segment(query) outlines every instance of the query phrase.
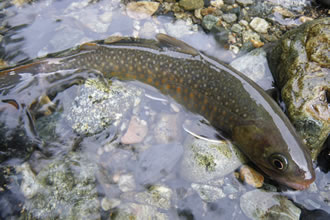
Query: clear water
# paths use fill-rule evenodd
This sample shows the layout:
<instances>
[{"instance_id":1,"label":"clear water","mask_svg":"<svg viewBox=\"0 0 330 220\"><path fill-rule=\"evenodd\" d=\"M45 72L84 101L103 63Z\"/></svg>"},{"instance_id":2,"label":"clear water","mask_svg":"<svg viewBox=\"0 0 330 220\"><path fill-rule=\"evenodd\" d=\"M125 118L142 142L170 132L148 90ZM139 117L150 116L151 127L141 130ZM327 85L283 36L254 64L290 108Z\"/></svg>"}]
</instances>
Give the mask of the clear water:
<instances>
[{"instance_id":1,"label":"clear water","mask_svg":"<svg viewBox=\"0 0 330 220\"><path fill-rule=\"evenodd\" d=\"M36 106L32 116L27 116L20 112L16 113L13 104L4 117L8 117L9 125L15 126L15 116L21 116L28 121L32 118L33 123L28 130L27 138L33 139L36 135L40 137L38 145L42 149L34 149L32 156L25 161L22 156L12 158L1 165L1 176L0 209L2 218L13 216L17 217L26 213L24 206L25 199L20 186L24 185L24 172L19 172L14 168L21 167L24 162L28 162L34 173L38 173L58 159L69 157L72 151L89 161L87 165L77 159L72 159L72 164L77 164L72 170L73 176L83 176L92 166L96 185L92 197L101 203L105 201L105 198L120 201L120 205L109 210L99 209L100 216L105 219L120 215L120 207L134 203L138 204L146 201L146 197L139 198L141 192L152 192L154 185L166 186L172 193L169 206L152 203L151 207L155 207L161 215L165 213L171 219L247 219L240 209L240 196L253 188L237 180L233 173L218 179L220 188L227 189L226 197L206 203L191 186L192 182L186 179L180 170L180 163L183 153L182 146L189 135L181 125L187 120L202 120L202 116L196 116L170 98L147 86L137 82L126 82L108 81L100 77L95 73L84 72L74 73L60 72L52 75L33 77L27 74L25 81L10 91L15 91L15 99L27 105L46 93L53 103L43 108ZM233 54L224 50L211 36L206 34L197 26L182 22L175 22L171 16L163 16L137 21L127 16L123 5L118 1L64 1L46 0L20 6L12 6L6 1L0 2L0 15L2 40L0 55L3 60L13 65L29 59L70 48L85 42L106 38L112 35L136 36L148 38L154 37L155 33L164 32L183 40L194 47L227 62L234 58ZM79 121L79 111L72 113L72 103L82 102L76 97L84 97L84 82L88 79L96 79L106 85L118 85L127 88L133 89L134 93L142 93L130 101L128 97L126 101L134 103L125 110L122 106L121 120L108 121L110 125L103 130L98 130L92 135L86 133ZM285 189L281 194L307 209L321 209L330 213L329 201L320 196L320 191L329 192L330 176L316 168L316 184L309 190L298 192ZM136 144L122 144L121 142L132 116L138 116L141 128L148 124L147 134L143 140ZM157 126L168 117L170 122L157 130ZM78 202L73 199L62 203L73 206ZM98 117L109 117L95 112L95 124ZM63 188L68 187L65 176L63 179ZM276 184L269 180L265 180L270 189L274 189L268 184ZM149 23L155 28L151 31L147 32ZM36 205L27 203L26 207L36 208ZM142 207L136 207L132 209L140 213ZM208 128L211 136L217 132ZM65 213L65 209L59 207L60 212ZM164 141L160 134L166 136ZM53 197L49 196L50 204ZM48 190L54 189L49 185ZM77 129L72 129L74 124Z\"/></svg>"}]
</instances>

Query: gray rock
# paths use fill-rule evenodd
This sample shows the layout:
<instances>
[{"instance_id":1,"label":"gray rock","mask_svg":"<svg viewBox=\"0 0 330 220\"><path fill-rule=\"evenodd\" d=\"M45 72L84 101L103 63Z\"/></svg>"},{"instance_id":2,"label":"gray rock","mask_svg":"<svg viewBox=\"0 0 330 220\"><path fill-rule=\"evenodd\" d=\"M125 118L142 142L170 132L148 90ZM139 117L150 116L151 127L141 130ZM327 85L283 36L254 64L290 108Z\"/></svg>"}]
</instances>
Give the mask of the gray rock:
<instances>
[{"instance_id":1,"label":"gray rock","mask_svg":"<svg viewBox=\"0 0 330 220\"><path fill-rule=\"evenodd\" d=\"M249 5L254 4L254 0L236 0L237 3L242 6L245 7Z\"/></svg>"},{"instance_id":2,"label":"gray rock","mask_svg":"<svg viewBox=\"0 0 330 220\"><path fill-rule=\"evenodd\" d=\"M170 218L165 214L157 211L157 208L151 206L138 204L136 203L129 203L119 206L115 213L111 219L120 220L126 220L128 219L141 220L149 219L166 220Z\"/></svg>"},{"instance_id":3,"label":"gray rock","mask_svg":"<svg viewBox=\"0 0 330 220\"><path fill-rule=\"evenodd\" d=\"M256 32L261 33L267 33L269 26L268 22L265 20L261 18L257 17L255 17L250 23L250 25Z\"/></svg>"},{"instance_id":4,"label":"gray rock","mask_svg":"<svg viewBox=\"0 0 330 220\"><path fill-rule=\"evenodd\" d=\"M224 3L230 5L234 4L235 2L235 0L224 0Z\"/></svg>"},{"instance_id":5,"label":"gray rock","mask_svg":"<svg viewBox=\"0 0 330 220\"><path fill-rule=\"evenodd\" d=\"M203 201L204 200L206 202L215 202L215 201L225 197L225 195L222 190L221 188L209 185L205 185L193 183L191 186L199 195Z\"/></svg>"},{"instance_id":6,"label":"gray rock","mask_svg":"<svg viewBox=\"0 0 330 220\"><path fill-rule=\"evenodd\" d=\"M220 20L218 17L211 15L208 15L204 16L202 21L202 25L205 29L210 31L215 24Z\"/></svg>"},{"instance_id":7,"label":"gray rock","mask_svg":"<svg viewBox=\"0 0 330 220\"><path fill-rule=\"evenodd\" d=\"M136 100L142 95L142 90L136 87L129 86L129 87L118 81L113 82L110 87L109 82L96 79L89 79L79 88L79 95L75 98L71 108L67 113L65 117L75 132L86 135L91 135L99 133L105 128L111 125L118 125L124 114L136 104Z\"/></svg>"},{"instance_id":8,"label":"gray rock","mask_svg":"<svg viewBox=\"0 0 330 220\"><path fill-rule=\"evenodd\" d=\"M154 206L162 209L169 210L171 206L171 202L172 196L173 193L171 189L165 186L158 185L154 185L149 188L147 192L141 192L136 194L135 196L135 200L141 203L148 205Z\"/></svg>"},{"instance_id":9,"label":"gray rock","mask_svg":"<svg viewBox=\"0 0 330 220\"><path fill-rule=\"evenodd\" d=\"M174 141L175 140L179 140L180 135L181 126L179 126L179 115L177 114L160 114L159 116L159 120L157 121L155 126L153 130L154 130L154 136L158 143L169 143Z\"/></svg>"},{"instance_id":10,"label":"gray rock","mask_svg":"<svg viewBox=\"0 0 330 220\"><path fill-rule=\"evenodd\" d=\"M226 14L223 14L222 17L223 18L225 22L230 23L232 23L236 21L237 19L237 18L236 14L230 13Z\"/></svg>"},{"instance_id":11,"label":"gray rock","mask_svg":"<svg viewBox=\"0 0 330 220\"><path fill-rule=\"evenodd\" d=\"M231 62L230 65L247 76L254 81L265 90L271 89L272 88L273 78L268 66L267 58L266 57L266 53L263 48L258 48L253 50L247 54L236 59Z\"/></svg>"},{"instance_id":12,"label":"gray rock","mask_svg":"<svg viewBox=\"0 0 330 220\"><path fill-rule=\"evenodd\" d=\"M233 32L237 33L241 33L243 29L243 27L242 26L238 24L234 24L231 29Z\"/></svg>"},{"instance_id":13,"label":"gray rock","mask_svg":"<svg viewBox=\"0 0 330 220\"><path fill-rule=\"evenodd\" d=\"M248 192L241 196L240 201L240 206L243 211L245 215L251 219L260 220L260 219L267 220L279 219L284 220L299 220L301 210L295 206L292 202L285 197L280 195L279 193L272 192L268 192L261 190L254 190Z\"/></svg>"},{"instance_id":14,"label":"gray rock","mask_svg":"<svg viewBox=\"0 0 330 220\"><path fill-rule=\"evenodd\" d=\"M185 142L184 147L184 154L181 165L181 169L180 171L182 176L191 181L199 183L205 183L210 180L222 177L232 172L241 165L244 157L241 152L236 149L233 145L226 143L216 143L203 140L197 139L191 136L189 136Z\"/></svg>"},{"instance_id":15,"label":"gray rock","mask_svg":"<svg viewBox=\"0 0 330 220\"><path fill-rule=\"evenodd\" d=\"M61 158L56 159L39 172L37 176L33 176L34 174L28 171L28 166L23 167L25 168L23 179L23 185L21 185L23 192L27 197L25 201L24 208L27 211L23 214L27 217L41 219L80 219L84 218L93 219L100 219L99 205L96 187L96 180L94 175L96 171L96 165L87 160L82 154L71 153ZM32 190L36 187L25 187L31 178L35 180L33 184L37 185L37 190Z\"/></svg>"}]
</instances>

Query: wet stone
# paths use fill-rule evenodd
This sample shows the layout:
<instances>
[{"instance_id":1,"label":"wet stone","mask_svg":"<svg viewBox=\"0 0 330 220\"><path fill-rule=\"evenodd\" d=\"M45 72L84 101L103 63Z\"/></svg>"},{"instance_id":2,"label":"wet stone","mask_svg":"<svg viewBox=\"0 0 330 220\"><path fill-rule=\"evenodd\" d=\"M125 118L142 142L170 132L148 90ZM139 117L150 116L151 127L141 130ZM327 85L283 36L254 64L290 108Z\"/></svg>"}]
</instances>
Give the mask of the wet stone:
<instances>
[{"instance_id":1,"label":"wet stone","mask_svg":"<svg viewBox=\"0 0 330 220\"><path fill-rule=\"evenodd\" d=\"M132 2L128 3L126 8L128 16L129 16L132 18L140 20L141 19L145 19L151 16L158 10L159 4L158 2L142 1L138 1L140 2Z\"/></svg>"},{"instance_id":2,"label":"wet stone","mask_svg":"<svg viewBox=\"0 0 330 220\"><path fill-rule=\"evenodd\" d=\"M242 26L238 24L234 24L231 29L233 32L237 33L241 33L243 29L243 27Z\"/></svg>"},{"instance_id":3,"label":"wet stone","mask_svg":"<svg viewBox=\"0 0 330 220\"><path fill-rule=\"evenodd\" d=\"M148 130L147 122L143 120L141 120L135 116L133 116L128 126L128 128L125 134L122 136L121 141L124 144L133 144L142 142L147 134Z\"/></svg>"},{"instance_id":4,"label":"wet stone","mask_svg":"<svg viewBox=\"0 0 330 220\"><path fill-rule=\"evenodd\" d=\"M211 15L207 15L205 16L204 16L202 21L202 25L205 29L210 31L215 24L216 26L216 24L219 20L219 18L215 16Z\"/></svg>"},{"instance_id":5,"label":"wet stone","mask_svg":"<svg viewBox=\"0 0 330 220\"><path fill-rule=\"evenodd\" d=\"M121 201L119 199L115 199L115 198L110 199L106 197L104 197L101 201L101 208L105 211L107 211L111 209L115 208L120 205Z\"/></svg>"},{"instance_id":6,"label":"wet stone","mask_svg":"<svg viewBox=\"0 0 330 220\"><path fill-rule=\"evenodd\" d=\"M258 48L253 50L247 54L240 57L234 60L230 63L230 65L247 76L254 81L265 90L267 90L273 88L273 78L268 66L265 49L261 48Z\"/></svg>"},{"instance_id":7,"label":"wet stone","mask_svg":"<svg viewBox=\"0 0 330 220\"><path fill-rule=\"evenodd\" d=\"M256 188L259 188L263 186L264 179L263 175L262 175L252 168L246 165L245 165L240 168L240 177L243 182L245 182L250 185Z\"/></svg>"},{"instance_id":8,"label":"wet stone","mask_svg":"<svg viewBox=\"0 0 330 220\"><path fill-rule=\"evenodd\" d=\"M140 220L149 219L166 220L170 218L165 214L158 211L157 212L157 208L151 206L138 204L136 203L129 203L121 205L120 205L117 209L110 213L111 218L113 215L115 220L125 220L129 219Z\"/></svg>"},{"instance_id":9,"label":"wet stone","mask_svg":"<svg viewBox=\"0 0 330 220\"><path fill-rule=\"evenodd\" d=\"M286 33L274 48L267 55L270 68L277 84L280 88L282 97L287 109L288 115L299 134L304 138L311 152L312 158L315 159L321 150L330 132L330 107L329 102L330 80L330 61L328 51L330 40L330 18L323 18L306 23Z\"/></svg>"},{"instance_id":10,"label":"wet stone","mask_svg":"<svg viewBox=\"0 0 330 220\"><path fill-rule=\"evenodd\" d=\"M203 8L204 4L204 0L180 0L178 4L186 10L192 10L196 9Z\"/></svg>"},{"instance_id":11,"label":"wet stone","mask_svg":"<svg viewBox=\"0 0 330 220\"><path fill-rule=\"evenodd\" d=\"M237 3L242 6L245 7L249 5L254 4L254 0L236 0Z\"/></svg>"},{"instance_id":12,"label":"wet stone","mask_svg":"<svg viewBox=\"0 0 330 220\"><path fill-rule=\"evenodd\" d=\"M180 136L181 136L180 132L179 121L179 115L177 114L160 114L159 119L156 123L157 124L153 127L155 139L156 139L157 143L169 143L174 141L179 140Z\"/></svg>"},{"instance_id":13,"label":"wet stone","mask_svg":"<svg viewBox=\"0 0 330 220\"><path fill-rule=\"evenodd\" d=\"M205 183L210 180L222 177L232 172L241 165L241 161L244 161L243 156L241 152L236 149L233 145L226 143L215 143L203 140L197 139L191 136L188 136L184 144L184 155L182 160L180 172L182 176L191 181L199 183Z\"/></svg>"},{"instance_id":14,"label":"wet stone","mask_svg":"<svg viewBox=\"0 0 330 220\"><path fill-rule=\"evenodd\" d=\"M236 14L230 13L226 14L223 14L222 17L225 22L230 23L234 23L237 19L237 18Z\"/></svg>"},{"instance_id":15,"label":"wet stone","mask_svg":"<svg viewBox=\"0 0 330 220\"><path fill-rule=\"evenodd\" d=\"M24 166L25 170L21 170L24 174L21 188L24 195L27 195L24 206L25 212L24 211L23 216L34 219L79 219L83 218L94 219L100 219L99 209L100 207L97 197L96 180L94 175L96 171L96 165L92 163L82 155L75 153L70 153L62 158L58 158L42 169L36 176L30 171L28 166ZM34 187L25 187L29 181L30 179L34 179L33 184L37 185L37 190L30 190Z\"/></svg>"},{"instance_id":16,"label":"wet stone","mask_svg":"<svg viewBox=\"0 0 330 220\"><path fill-rule=\"evenodd\" d=\"M135 87L129 86L129 87L118 81L113 82L111 86L104 81L96 79L88 79L79 89L79 95L75 98L71 108L66 115L66 119L72 127L74 131L79 134L92 135L101 132L105 128L111 125L118 125L123 116L130 109L134 107L136 100L142 94L142 90Z\"/></svg>"},{"instance_id":17,"label":"wet stone","mask_svg":"<svg viewBox=\"0 0 330 220\"><path fill-rule=\"evenodd\" d=\"M199 194L200 198L206 202L214 202L226 196L223 192L221 188L215 186L199 184L194 183L190 186Z\"/></svg>"},{"instance_id":18,"label":"wet stone","mask_svg":"<svg viewBox=\"0 0 330 220\"><path fill-rule=\"evenodd\" d=\"M169 210L171 206L171 202L172 196L173 193L171 189L165 186L158 185L154 185L150 187L149 188L147 192L141 192L136 194L135 197L136 201L137 201L144 204L154 206L162 209Z\"/></svg>"},{"instance_id":19,"label":"wet stone","mask_svg":"<svg viewBox=\"0 0 330 220\"><path fill-rule=\"evenodd\" d=\"M260 219L269 220L273 219L294 220L298 220L300 216L301 210L295 206L292 202L285 197L277 193L273 192L268 192L261 190L256 190L250 191L242 195L240 199L240 206L245 215L251 219L260 220Z\"/></svg>"},{"instance_id":20,"label":"wet stone","mask_svg":"<svg viewBox=\"0 0 330 220\"><path fill-rule=\"evenodd\" d=\"M267 21L261 18L257 17L256 17L250 22L250 26L257 32L262 33L267 33L267 31L269 27L269 25Z\"/></svg>"}]
</instances>

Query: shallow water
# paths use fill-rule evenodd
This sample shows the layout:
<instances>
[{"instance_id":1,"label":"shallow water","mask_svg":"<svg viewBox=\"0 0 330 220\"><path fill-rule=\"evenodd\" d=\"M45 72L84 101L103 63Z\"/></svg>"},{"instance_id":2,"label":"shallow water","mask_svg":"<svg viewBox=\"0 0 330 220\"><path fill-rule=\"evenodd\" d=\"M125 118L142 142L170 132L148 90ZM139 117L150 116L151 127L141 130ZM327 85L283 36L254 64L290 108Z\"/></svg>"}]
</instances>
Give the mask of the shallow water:
<instances>
[{"instance_id":1,"label":"shallow water","mask_svg":"<svg viewBox=\"0 0 330 220\"><path fill-rule=\"evenodd\" d=\"M59 72L50 74L37 76L26 75L24 81L10 90L16 99L28 104L46 93L51 100L49 106L36 106L29 116L25 112L13 113L14 108L8 110L8 124L13 125L23 123L12 118L20 115L29 126L23 128L34 149L33 155L25 161L22 156L11 158L1 165L2 176L1 180L0 205L1 217L30 215L35 217L44 218L56 216L68 217L73 214L62 206L74 207L76 212L86 211L86 216L107 219L115 216L125 218L130 214L142 218L150 214L161 219L197 219L248 219L240 207L240 199L243 194L253 189L236 178L232 172L222 177L218 177L211 181L198 181L186 176L183 168L184 146L191 138L182 125L186 120L203 121L202 117L189 112L182 106L169 97L163 95L156 90L138 82L109 81L92 72ZM28 5L6 7L7 2L2 2L2 26L1 57L12 65L39 56L69 48L91 40L104 39L113 34L151 38L157 33L165 32L183 40L194 47L227 62L231 61L234 57L233 53L222 51L222 46L217 44L211 35L207 35L196 26L180 22L174 22L173 18L165 16L137 21L126 15L123 7L119 1L97 1L93 4L86 1L55 1L47 0ZM321 191L329 194L330 176L316 168L316 181L309 190L300 192L274 187L275 183L267 179L264 188L269 191L284 190L280 193L308 210L320 209L330 213L329 195L321 195ZM137 127L146 133L132 134L137 138L144 136L143 140L135 144L122 144L126 131L133 117L137 117ZM52 208L41 204L48 200L38 198L40 189L47 195L49 204L61 204ZM156 28L152 31L138 31L149 22ZM116 91L111 97L107 96L106 86ZM215 198L204 198L202 192L206 193L208 189ZM213 136L217 132L208 126L209 136ZM74 192L70 198L59 198L70 192ZM109 104L109 100L121 100L126 104L122 105L118 101ZM76 196L83 192L87 195L82 197ZM211 186L202 190L198 186ZM30 146L23 137L22 143ZM105 209L107 201L110 208ZM34 184L40 187L34 190ZM105 112L105 108L113 111ZM85 201L82 206L79 201ZM22 152L29 154L29 150ZM52 172L57 174L51 177ZM41 207L45 207L43 213Z\"/></svg>"}]
</instances>

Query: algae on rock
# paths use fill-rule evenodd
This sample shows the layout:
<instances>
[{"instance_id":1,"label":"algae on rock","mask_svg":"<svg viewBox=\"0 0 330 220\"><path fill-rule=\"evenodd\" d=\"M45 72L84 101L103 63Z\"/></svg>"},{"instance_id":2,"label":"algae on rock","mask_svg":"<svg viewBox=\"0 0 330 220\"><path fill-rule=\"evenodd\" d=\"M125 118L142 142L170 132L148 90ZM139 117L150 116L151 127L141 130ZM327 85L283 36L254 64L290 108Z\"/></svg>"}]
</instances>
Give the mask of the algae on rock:
<instances>
[{"instance_id":1,"label":"algae on rock","mask_svg":"<svg viewBox=\"0 0 330 220\"><path fill-rule=\"evenodd\" d=\"M311 151L312 157L315 160L330 132L330 107L329 103L330 85L330 60L329 55L330 33L330 18L325 18L316 20L306 23L295 29L286 33L278 43L273 50L268 53L268 61L276 82L280 88L283 100L286 105L289 118L299 133L305 140L307 145Z\"/></svg>"}]
</instances>

